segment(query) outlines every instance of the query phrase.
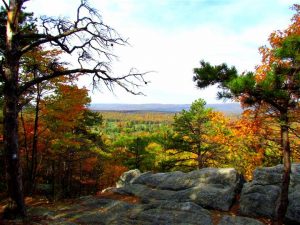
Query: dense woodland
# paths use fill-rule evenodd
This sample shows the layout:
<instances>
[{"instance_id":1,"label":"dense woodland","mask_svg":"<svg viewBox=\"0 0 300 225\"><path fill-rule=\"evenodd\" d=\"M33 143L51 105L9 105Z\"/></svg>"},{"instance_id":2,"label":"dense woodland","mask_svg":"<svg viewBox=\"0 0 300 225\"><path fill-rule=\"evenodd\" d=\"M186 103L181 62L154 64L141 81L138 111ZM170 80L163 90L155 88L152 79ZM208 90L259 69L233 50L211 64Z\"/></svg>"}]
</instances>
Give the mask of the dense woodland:
<instances>
[{"instance_id":1,"label":"dense woodland","mask_svg":"<svg viewBox=\"0 0 300 225\"><path fill-rule=\"evenodd\" d=\"M294 5L295 14L287 30L273 32L269 37L270 45L260 48L262 62L254 72L238 74L236 69L225 64L214 66L204 61L200 61L200 67L194 69L194 81L200 89L215 84L219 85L220 90L218 97L239 101L245 109L241 115L229 116L206 107L205 101L201 99L195 100L189 109L175 114L158 113L94 112L88 109L90 102L87 89L77 87L78 77L91 73L95 87L101 83L111 90L114 84L133 94L141 94L135 91L141 84L147 84L142 73L130 73L121 77L114 77L109 74L113 44L127 44L113 29L102 23L101 16L84 1L80 5L75 23L59 19L42 17L42 24L39 28L33 14L24 12L22 6L25 1L16 0L4 5L0 12L1 84L1 132L0 171L7 171L0 174L0 198L11 197L20 213L25 216L24 196L43 195L52 201L96 193L108 187L113 186L120 175L127 170L137 168L143 171L165 172L178 170L187 171L207 167L234 167L250 180L253 170L260 166L272 166L284 162L285 170L281 196L281 218L286 210L287 194L291 162L300 162L299 115L300 83L300 5ZM64 53L78 53L79 68L69 68L68 63L60 61ZM103 62L97 62L92 57L92 53L105 58ZM91 17L81 15L81 10L89 11ZM95 67L85 67L96 62Z\"/></svg>"},{"instance_id":2,"label":"dense woodland","mask_svg":"<svg viewBox=\"0 0 300 225\"><path fill-rule=\"evenodd\" d=\"M45 98L41 98L37 112L37 103L24 107L20 113L20 128L19 132L22 163L26 195L37 194L43 194L53 200L61 198L74 197L86 194L99 192L103 189L114 185L120 174L127 170L137 168L143 171L165 172L178 170L189 171L197 168L210 167L235 167L250 180L253 170L258 166L270 166L281 163L281 154L278 137L279 128L275 121L270 120L266 122L256 116L255 112L250 110L245 111L242 115L228 116L205 107L205 102L200 99L193 103L190 110L174 114L168 113L142 112L138 113L120 112L92 112L87 107L89 102L86 89L80 89L75 86L64 85ZM291 139L292 149L298 149L300 139L294 135ZM6 188L4 173L2 173L1 192L5 192ZM293 161L300 161L299 151L293 151Z\"/></svg>"},{"instance_id":3,"label":"dense woodland","mask_svg":"<svg viewBox=\"0 0 300 225\"><path fill-rule=\"evenodd\" d=\"M138 113L118 112L92 112L87 108L89 101L86 90L70 85L64 85L45 98L40 99L37 116L37 103L24 107L20 113L20 128L19 132L22 163L26 195L40 194L45 195L51 200L55 200L100 192L103 189L114 185L119 176L127 170L137 168L143 171L165 172L178 170L187 171L205 167L235 167L250 180L253 170L258 166L272 166L281 162L281 152L277 138L278 126L275 122L270 121L266 124L251 111L245 111L242 115L228 116L205 107L205 102L200 99L193 103L190 110L174 114L168 113L142 112ZM1 193L6 193L5 174L1 173ZM295 135L292 139L292 149L297 149L300 140ZM293 155L293 161L300 161L299 155L296 150Z\"/></svg>"}]
</instances>

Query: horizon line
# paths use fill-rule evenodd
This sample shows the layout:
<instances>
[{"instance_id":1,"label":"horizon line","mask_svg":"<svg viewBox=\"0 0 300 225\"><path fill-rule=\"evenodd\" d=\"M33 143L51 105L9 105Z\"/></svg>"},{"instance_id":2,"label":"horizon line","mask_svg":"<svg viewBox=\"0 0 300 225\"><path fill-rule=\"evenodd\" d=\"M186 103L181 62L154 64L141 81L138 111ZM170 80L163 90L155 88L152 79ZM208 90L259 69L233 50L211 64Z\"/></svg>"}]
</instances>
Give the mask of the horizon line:
<instances>
[{"instance_id":1,"label":"horizon line","mask_svg":"<svg viewBox=\"0 0 300 225\"><path fill-rule=\"evenodd\" d=\"M118 105L190 105L193 103L102 103L96 102L98 103L90 103L90 105L100 104L105 105L111 104ZM228 104L241 104L237 102L224 102L222 103L206 103L206 105L211 105Z\"/></svg>"}]
</instances>

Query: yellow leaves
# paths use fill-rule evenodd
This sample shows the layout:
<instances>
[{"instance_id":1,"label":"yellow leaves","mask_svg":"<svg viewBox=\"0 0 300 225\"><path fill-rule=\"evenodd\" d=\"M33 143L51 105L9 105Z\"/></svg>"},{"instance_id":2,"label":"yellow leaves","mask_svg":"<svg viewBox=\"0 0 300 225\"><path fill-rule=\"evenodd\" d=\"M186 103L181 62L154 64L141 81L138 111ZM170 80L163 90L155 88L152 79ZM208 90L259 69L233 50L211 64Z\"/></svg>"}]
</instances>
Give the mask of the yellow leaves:
<instances>
[{"instance_id":1,"label":"yellow leaves","mask_svg":"<svg viewBox=\"0 0 300 225\"><path fill-rule=\"evenodd\" d=\"M227 144L225 141L224 143L227 147L227 151L226 155L227 163L236 168L240 171L244 173L246 177L250 179L253 171L256 167L262 164L264 150L262 147L262 130L263 130L261 121L255 118L255 113L251 110L245 110L241 117L231 121L229 125L231 135L227 136Z\"/></svg>"},{"instance_id":2,"label":"yellow leaves","mask_svg":"<svg viewBox=\"0 0 300 225\"><path fill-rule=\"evenodd\" d=\"M185 135L185 136L182 137L183 140L188 142L189 140L190 142L190 136Z\"/></svg>"},{"instance_id":3,"label":"yellow leaves","mask_svg":"<svg viewBox=\"0 0 300 225\"><path fill-rule=\"evenodd\" d=\"M159 144L155 142L151 142L146 146L145 150L151 153L157 154L161 151L163 150L162 146Z\"/></svg>"},{"instance_id":4,"label":"yellow leaves","mask_svg":"<svg viewBox=\"0 0 300 225\"><path fill-rule=\"evenodd\" d=\"M140 122L150 122L155 123L153 122L160 123L167 123L169 124L173 122L173 114L165 113L150 113L152 112L134 114L132 113L112 112L101 112L103 116L106 120L111 120L124 121L129 122L127 121L132 121L133 123Z\"/></svg>"},{"instance_id":5,"label":"yellow leaves","mask_svg":"<svg viewBox=\"0 0 300 225\"><path fill-rule=\"evenodd\" d=\"M264 64L261 65L256 67L256 71L255 78L256 82L258 83L264 80L265 77L267 72L270 71L271 68L270 65Z\"/></svg>"}]
</instances>

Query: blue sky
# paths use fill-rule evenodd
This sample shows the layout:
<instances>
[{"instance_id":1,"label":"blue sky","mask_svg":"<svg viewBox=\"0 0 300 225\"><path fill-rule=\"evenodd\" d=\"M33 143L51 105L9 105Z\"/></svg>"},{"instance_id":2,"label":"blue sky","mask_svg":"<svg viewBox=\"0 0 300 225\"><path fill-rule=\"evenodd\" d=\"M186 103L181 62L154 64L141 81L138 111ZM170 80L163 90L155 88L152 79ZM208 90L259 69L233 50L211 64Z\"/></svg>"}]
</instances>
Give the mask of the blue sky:
<instances>
[{"instance_id":1,"label":"blue sky","mask_svg":"<svg viewBox=\"0 0 300 225\"><path fill-rule=\"evenodd\" d=\"M230 29L237 31L241 29L245 26L251 25L252 26L261 22L260 14L265 14L267 10L272 10L273 14L266 14L264 19L268 19L277 12L281 13L285 10L279 8L277 4L273 5L271 1L242 1L242 4L237 1L231 0L167 0L163 1L153 0L147 0L141 1L130 1L130 4L134 4L135 6L130 18L135 18L141 23L147 26L152 26L153 28L166 29L174 31L184 29L193 29L193 25L206 25L209 23L217 24L228 27ZM119 1L110 3L110 10L115 11L123 10L120 2L124 2L121 4L128 4L129 1Z\"/></svg>"},{"instance_id":2,"label":"blue sky","mask_svg":"<svg viewBox=\"0 0 300 225\"><path fill-rule=\"evenodd\" d=\"M115 74L125 74L133 67L138 69L142 72L147 71L157 71L148 75L147 79L151 81L147 86L141 89L147 96L132 96L117 88L113 94L105 90L91 92L92 103L190 103L198 98L203 98L209 103L216 103L216 88L212 87L202 90L197 90L192 80L194 68L198 66L199 61L203 59L213 64L226 63L236 66L240 72L253 70L260 61L260 57L258 53L258 47L267 44L268 35L273 31L286 28L290 22L293 12L290 8L295 1L289 0L90 0L91 5L98 9L102 15L105 23L113 27L124 37L129 39L130 46L116 48L114 53L120 57L112 65ZM32 0L26 3L28 9L40 14L72 17L75 13L80 0L54 0L50 1ZM88 78L80 80L80 85L90 87Z\"/></svg>"}]
</instances>

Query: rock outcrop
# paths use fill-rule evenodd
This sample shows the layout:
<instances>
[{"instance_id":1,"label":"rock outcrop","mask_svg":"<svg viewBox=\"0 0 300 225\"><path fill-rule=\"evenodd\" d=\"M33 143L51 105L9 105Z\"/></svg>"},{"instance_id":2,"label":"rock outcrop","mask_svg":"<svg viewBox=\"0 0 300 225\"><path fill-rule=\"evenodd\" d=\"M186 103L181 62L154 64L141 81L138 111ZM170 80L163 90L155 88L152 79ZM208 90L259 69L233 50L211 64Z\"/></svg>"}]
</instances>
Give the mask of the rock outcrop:
<instances>
[{"instance_id":1,"label":"rock outcrop","mask_svg":"<svg viewBox=\"0 0 300 225\"><path fill-rule=\"evenodd\" d=\"M207 168L186 173L181 172L157 173L141 173L137 170L133 170L123 173L115 188L110 188L100 196L88 196L78 199L72 204L55 206L55 210L50 207L37 207L29 208L29 213L32 217L41 218L41 223L34 224L66 224L70 225L81 224L138 225L184 225L263 225L261 221L243 216L274 218L280 191L282 172L282 165L268 168L259 168L255 170L253 181L244 184L241 192L243 180L235 169L225 169ZM287 217L290 220L300 224L300 164L293 164L292 169ZM232 211L227 212L239 193L241 193L240 204L240 212L233 216ZM126 198L131 198L137 201L125 201ZM113 195L109 199L106 194ZM223 210L223 212L218 211L209 209ZM112 198L117 196L121 198Z\"/></svg>"},{"instance_id":2,"label":"rock outcrop","mask_svg":"<svg viewBox=\"0 0 300 225\"><path fill-rule=\"evenodd\" d=\"M205 168L203 169L197 170L187 173L180 172L158 173L154 174L149 172L140 174L139 176L129 176L133 179L123 179L118 182L118 187L113 191L117 193L133 195L140 197L144 203L148 203L158 201L164 201L171 200L177 202L192 202L206 208L216 209L226 211L228 211L234 201L236 194L241 189L241 177L235 169L229 168L224 169L210 168ZM129 174L133 173L136 174L138 173L132 171L127 173Z\"/></svg>"},{"instance_id":3,"label":"rock outcrop","mask_svg":"<svg viewBox=\"0 0 300 225\"><path fill-rule=\"evenodd\" d=\"M28 210L29 216L41 219L33 224L40 225L44 224L51 225L55 225L59 224L64 225L75 225L80 224L97 225L101 224L102 225L264 225L259 221L251 218L228 215L223 216L217 220L212 220L213 216L211 212L194 203L190 202L161 201L145 204L134 204L122 201L109 199L105 199L93 196L86 196L77 200L71 205L57 205L55 209L38 206Z\"/></svg>"},{"instance_id":4,"label":"rock outcrop","mask_svg":"<svg viewBox=\"0 0 300 225\"><path fill-rule=\"evenodd\" d=\"M107 199L97 198L93 196L88 196L79 199L73 206L56 207L55 212L45 208L35 208L29 209L29 213L31 216L47 218L47 222L45 223L41 220L41 224L66 224L70 225L83 224L94 225L92 224L119 225L161 225L165 224L174 225L213 225L210 212L200 206L190 202L181 203L169 201L146 204L132 204L122 201Z\"/></svg>"},{"instance_id":5,"label":"rock outcrop","mask_svg":"<svg viewBox=\"0 0 300 225\"><path fill-rule=\"evenodd\" d=\"M240 210L241 214L249 216L261 216L273 218L276 216L276 209L279 203L280 188L283 171L283 165L277 165L277 166L265 168L259 168L254 171L254 176L253 181L245 184L242 190L240 201ZM289 201L288 210L286 216L287 219L300 223L300 164L292 164L291 178L289 192Z\"/></svg>"}]
</instances>

